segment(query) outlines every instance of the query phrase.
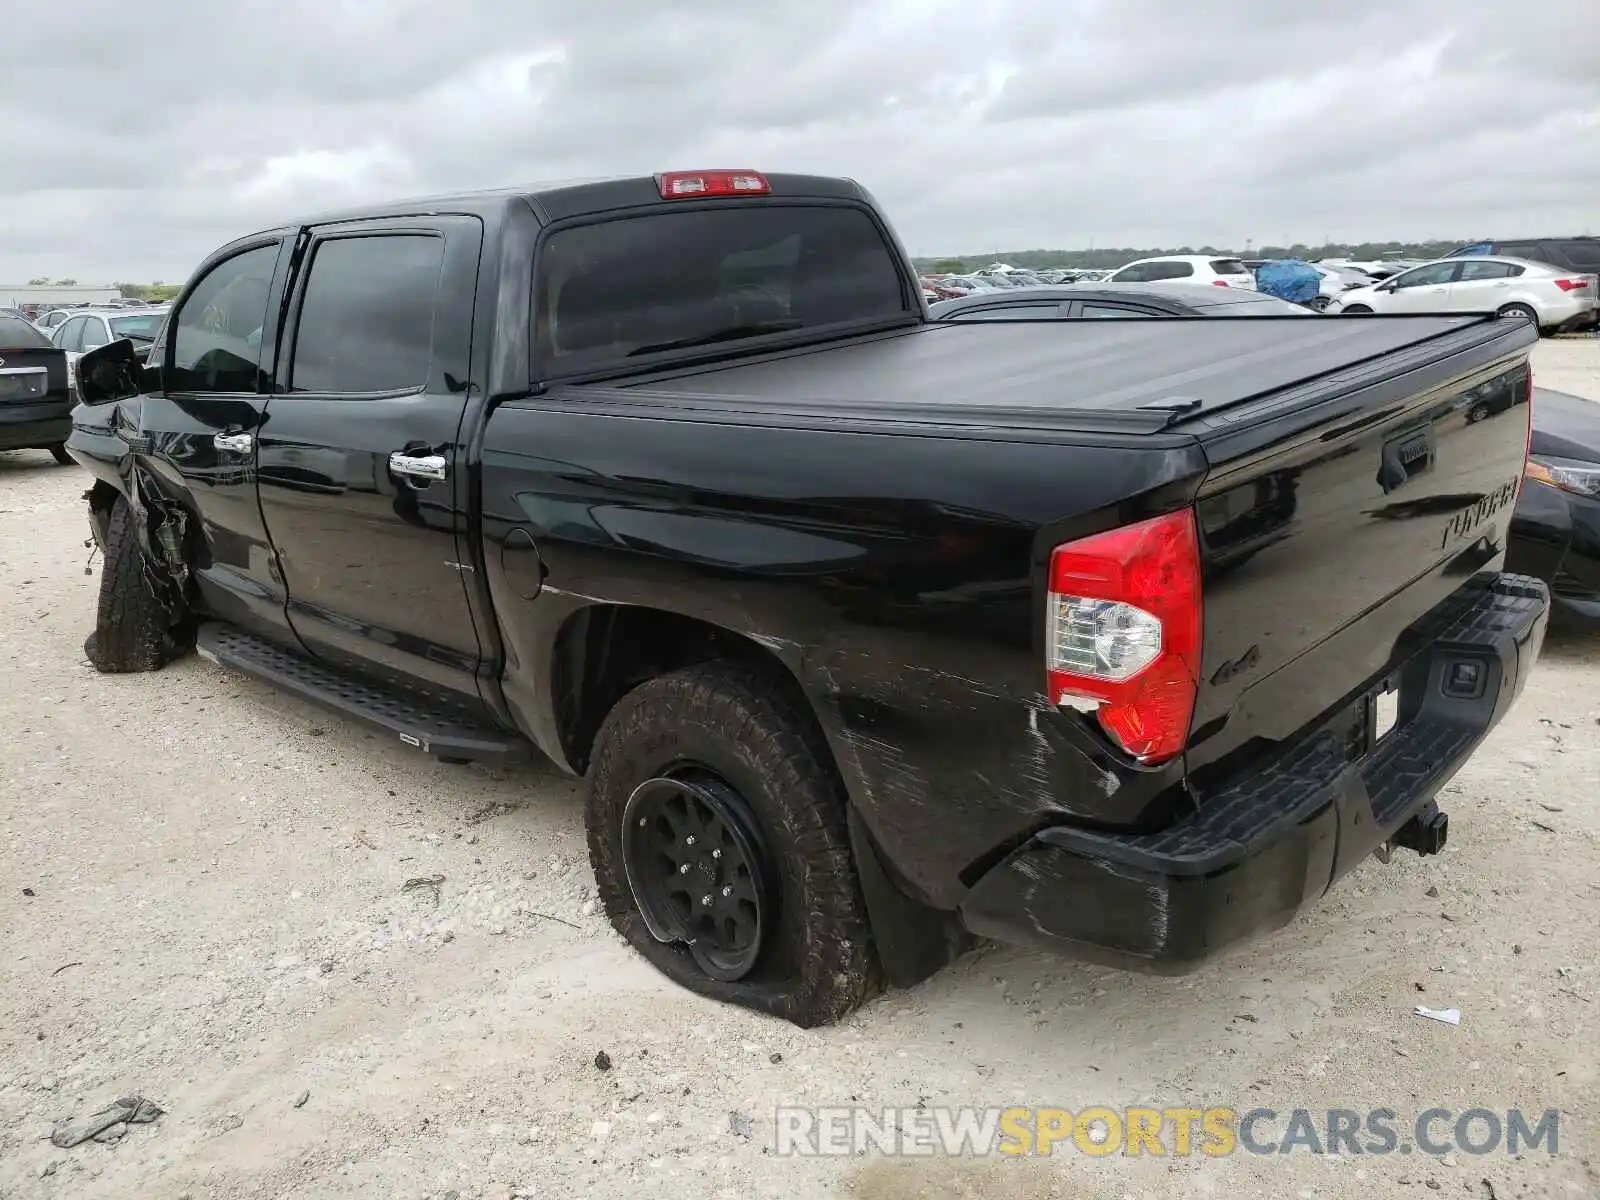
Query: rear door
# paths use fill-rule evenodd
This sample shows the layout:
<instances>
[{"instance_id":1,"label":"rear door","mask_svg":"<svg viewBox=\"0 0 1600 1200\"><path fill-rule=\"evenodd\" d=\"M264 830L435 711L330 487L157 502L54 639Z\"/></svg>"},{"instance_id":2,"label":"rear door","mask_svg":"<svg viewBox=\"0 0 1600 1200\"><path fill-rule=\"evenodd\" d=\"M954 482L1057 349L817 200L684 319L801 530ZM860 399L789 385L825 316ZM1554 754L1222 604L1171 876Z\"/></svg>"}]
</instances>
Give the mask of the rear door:
<instances>
[{"instance_id":1,"label":"rear door","mask_svg":"<svg viewBox=\"0 0 1600 1200\"><path fill-rule=\"evenodd\" d=\"M482 230L472 217L349 222L310 230L293 290L273 395L258 443L261 510L283 571L289 621L303 643L322 659L396 683L442 687L476 701L480 651L464 579L473 559L467 541L468 484L461 428L469 387L471 330Z\"/></svg>"},{"instance_id":2,"label":"rear door","mask_svg":"<svg viewBox=\"0 0 1600 1200\"><path fill-rule=\"evenodd\" d=\"M79 316L65 319L56 326L51 334L51 341L64 352L69 385L69 394L75 403L77 399L75 363L81 354L81 340L83 331L87 321L86 317Z\"/></svg>"},{"instance_id":3,"label":"rear door","mask_svg":"<svg viewBox=\"0 0 1600 1200\"><path fill-rule=\"evenodd\" d=\"M1509 301L1514 279L1523 273L1523 268L1507 263L1468 260L1461 263L1455 281L1448 285L1450 310L1462 312L1488 312L1496 310Z\"/></svg>"}]
</instances>

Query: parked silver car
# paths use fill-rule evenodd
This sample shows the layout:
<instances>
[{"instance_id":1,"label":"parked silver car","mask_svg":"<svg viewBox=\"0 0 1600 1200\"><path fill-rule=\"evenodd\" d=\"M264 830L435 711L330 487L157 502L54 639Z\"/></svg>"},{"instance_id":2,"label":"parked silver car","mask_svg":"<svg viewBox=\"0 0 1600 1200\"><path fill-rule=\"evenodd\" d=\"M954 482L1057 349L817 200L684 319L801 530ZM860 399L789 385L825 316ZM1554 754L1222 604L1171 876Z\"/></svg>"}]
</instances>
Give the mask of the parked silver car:
<instances>
[{"instance_id":1,"label":"parked silver car","mask_svg":"<svg viewBox=\"0 0 1600 1200\"><path fill-rule=\"evenodd\" d=\"M1593 327L1600 318L1600 275L1572 273L1545 263L1495 256L1449 258L1415 267L1376 284L1346 291L1328 303L1327 312L1398 314L1461 312L1495 312L1507 315L1519 315L1537 322L1542 332L1552 332Z\"/></svg>"},{"instance_id":2,"label":"parked silver car","mask_svg":"<svg viewBox=\"0 0 1600 1200\"><path fill-rule=\"evenodd\" d=\"M155 341L167 318L168 306L136 308L73 309L66 319L49 332L51 341L66 352L71 390L76 393L76 361L84 353L124 338L131 340L137 354L143 356Z\"/></svg>"}]
</instances>

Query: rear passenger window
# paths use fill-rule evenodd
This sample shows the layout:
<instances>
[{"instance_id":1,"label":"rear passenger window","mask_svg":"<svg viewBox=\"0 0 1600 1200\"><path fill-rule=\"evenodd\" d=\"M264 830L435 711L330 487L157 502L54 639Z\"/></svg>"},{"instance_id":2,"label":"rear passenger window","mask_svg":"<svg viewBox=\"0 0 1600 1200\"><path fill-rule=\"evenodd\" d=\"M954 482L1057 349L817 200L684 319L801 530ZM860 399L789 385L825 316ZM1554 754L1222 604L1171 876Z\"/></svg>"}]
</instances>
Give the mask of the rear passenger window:
<instances>
[{"instance_id":1,"label":"rear passenger window","mask_svg":"<svg viewBox=\"0 0 1600 1200\"><path fill-rule=\"evenodd\" d=\"M1571 240L1557 244L1568 261L1581 271L1586 273L1600 271L1600 240Z\"/></svg>"},{"instance_id":2,"label":"rear passenger window","mask_svg":"<svg viewBox=\"0 0 1600 1200\"><path fill-rule=\"evenodd\" d=\"M91 317L86 320L83 328L81 340L81 349L86 352L100 347L109 344L109 336L106 331L104 320L99 317Z\"/></svg>"},{"instance_id":3,"label":"rear passenger window","mask_svg":"<svg viewBox=\"0 0 1600 1200\"><path fill-rule=\"evenodd\" d=\"M337 238L320 243L314 252L300 307L291 360L290 391L357 394L415 391L426 385L430 371L435 310L444 252L444 238L427 234L387 234Z\"/></svg>"},{"instance_id":4,"label":"rear passenger window","mask_svg":"<svg viewBox=\"0 0 1600 1200\"><path fill-rule=\"evenodd\" d=\"M55 344L64 351L75 352L81 350L81 337L86 318L78 317L63 321L54 334Z\"/></svg>"},{"instance_id":5,"label":"rear passenger window","mask_svg":"<svg viewBox=\"0 0 1600 1200\"><path fill-rule=\"evenodd\" d=\"M1494 253L1508 257L1528 259L1536 261L1547 262L1551 261L1550 255L1540 243L1511 243L1497 244Z\"/></svg>"},{"instance_id":6,"label":"rear passenger window","mask_svg":"<svg viewBox=\"0 0 1600 1200\"><path fill-rule=\"evenodd\" d=\"M1462 264L1457 280L1462 282L1516 277L1523 273L1524 268L1512 264L1495 262L1470 261Z\"/></svg>"},{"instance_id":7,"label":"rear passenger window","mask_svg":"<svg viewBox=\"0 0 1600 1200\"><path fill-rule=\"evenodd\" d=\"M1090 319L1112 319L1150 317L1155 315L1149 312L1120 306L1099 305L1086 303L1081 306L1079 317Z\"/></svg>"},{"instance_id":8,"label":"rear passenger window","mask_svg":"<svg viewBox=\"0 0 1600 1200\"><path fill-rule=\"evenodd\" d=\"M166 389L177 392L258 392L258 363L261 337L279 246L276 242L243 252L214 266L192 289L173 319L173 367Z\"/></svg>"},{"instance_id":9,"label":"rear passenger window","mask_svg":"<svg viewBox=\"0 0 1600 1200\"><path fill-rule=\"evenodd\" d=\"M1060 305L1056 303L1048 304L1014 305L970 310L953 314L947 319L961 321L993 320L997 321L1018 320L1049 320L1060 316Z\"/></svg>"},{"instance_id":10,"label":"rear passenger window","mask_svg":"<svg viewBox=\"0 0 1600 1200\"><path fill-rule=\"evenodd\" d=\"M1184 278L1193 276L1195 272L1192 264L1185 261L1171 261L1154 264L1156 271L1150 278L1154 280L1160 280Z\"/></svg>"}]
</instances>

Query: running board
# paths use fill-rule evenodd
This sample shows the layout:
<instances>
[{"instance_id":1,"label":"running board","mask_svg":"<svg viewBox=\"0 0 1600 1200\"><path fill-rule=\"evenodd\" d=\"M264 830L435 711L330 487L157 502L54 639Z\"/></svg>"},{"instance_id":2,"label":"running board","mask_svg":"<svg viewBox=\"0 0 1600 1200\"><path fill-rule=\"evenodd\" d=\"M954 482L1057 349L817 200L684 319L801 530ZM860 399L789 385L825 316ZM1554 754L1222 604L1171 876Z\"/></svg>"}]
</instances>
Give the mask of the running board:
<instances>
[{"instance_id":1,"label":"running board","mask_svg":"<svg viewBox=\"0 0 1600 1200\"><path fill-rule=\"evenodd\" d=\"M285 692L397 737L402 743L446 761L501 761L528 756L529 744L516 735L483 722L465 706L435 692L384 686L332 668L302 652L291 651L226 623L211 621L199 626L195 649L202 658L269 684Z\"/></svg>"}]
</instances>

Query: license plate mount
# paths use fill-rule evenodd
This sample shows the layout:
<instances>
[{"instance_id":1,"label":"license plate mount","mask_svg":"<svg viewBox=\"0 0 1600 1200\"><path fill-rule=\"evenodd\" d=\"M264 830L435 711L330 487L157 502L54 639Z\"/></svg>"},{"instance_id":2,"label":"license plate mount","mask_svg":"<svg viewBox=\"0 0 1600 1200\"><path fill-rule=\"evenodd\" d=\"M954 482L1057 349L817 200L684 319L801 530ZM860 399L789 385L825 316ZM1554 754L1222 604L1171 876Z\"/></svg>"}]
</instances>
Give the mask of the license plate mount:
<instances>
[{"instance_id":1,"label":"license plate mount","mask_svg":"<svg viewBox=\"0 0 1600 1200\"><path fill-rule=\"evenodd\" d=\"M1371 694L1369 708L1371 714L1370 743L1374 747L1381 745L1398 724L1399 716L1399 689L1385 684Z\"/></svg>"}]
</instances>

